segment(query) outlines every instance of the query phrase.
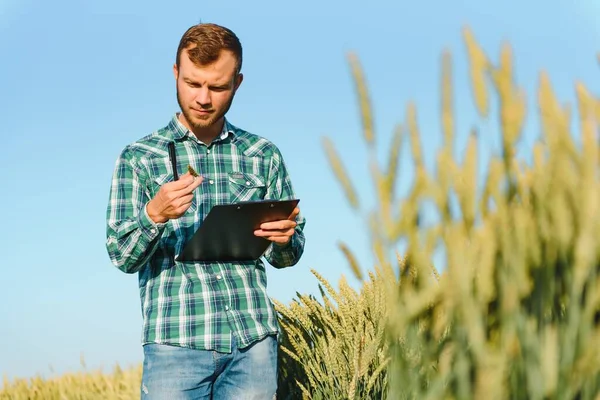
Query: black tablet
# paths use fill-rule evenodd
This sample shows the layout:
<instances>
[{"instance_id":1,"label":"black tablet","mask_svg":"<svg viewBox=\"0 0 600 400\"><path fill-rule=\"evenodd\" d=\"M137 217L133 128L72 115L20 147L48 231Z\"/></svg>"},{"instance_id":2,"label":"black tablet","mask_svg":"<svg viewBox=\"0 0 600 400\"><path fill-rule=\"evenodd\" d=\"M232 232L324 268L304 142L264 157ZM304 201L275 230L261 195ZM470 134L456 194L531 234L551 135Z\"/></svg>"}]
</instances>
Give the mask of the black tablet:
<instances>
[{"instance_id":1,"label":"black tablet","mask_svg":"<svg viewBox=\"0 0 600 400\"><path fill-rule=\"evenodd\" d=\"M291 200L266 200L243 202L231 204L215 205L211 210L191 239L186 243L182 252L176 257L176 261L185 262L202 262L219 261L223 262L240 261L250 261L259 259L264 253L272 242L264 238L255 236L254 231L258 229L262 223L288 219L299 202L299 198Z\"/></svg>"}]
</instances>

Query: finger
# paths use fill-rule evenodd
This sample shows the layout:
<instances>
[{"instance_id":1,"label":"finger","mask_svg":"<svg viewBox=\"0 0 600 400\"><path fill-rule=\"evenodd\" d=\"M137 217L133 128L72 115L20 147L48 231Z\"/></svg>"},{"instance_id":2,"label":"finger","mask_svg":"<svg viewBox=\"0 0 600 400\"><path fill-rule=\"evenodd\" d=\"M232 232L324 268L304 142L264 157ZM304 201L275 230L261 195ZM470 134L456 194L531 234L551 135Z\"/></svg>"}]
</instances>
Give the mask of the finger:
<instances>
[{"instance_id":1,"label":"finger","mask_svg":"<svg viewBox=\"0 0 600 400\"><path fill-rule=\"evenodd\" d=\"M188 172L186 172L186 173L180 176L178 180L174 181L172 181L164 185L165 186L169 189L172 190L179 190L183 189L187 187L194 182L194 177Z\"/></svg>"},{"instance_id":2,"label":"finger","mask_svg":"<svg viewBox=\"0 0 600 400\"><path fill-rule=\"evenodd\" d=\"M286 243L289 241L289 237L285 236L280 237L278 236L275 236L271 237L267 237L267 239L273 242L279 243L281 244Z\"/></svg>"},{"instance_id":3,"label":"finger","mask_svg":"<svg viewBox=\"0 0 600 400\"><path fill-rule=\"evenodd\" d=\"M283 242L284 242L288 241L290 236L286 235L273 235L272 232L256 231L255 234L257 237L261 237L270 241Z\"/></svg>"},{"instance_id":4,"label":"finger","mask_svg":"<svg viewBox=\"0 0 600 400\"><path fill-rule=\"evenodd\" d=\"M266 237L288 237L293 235L294 233L294 229L282 230L265 230L259 229L254 232L255 236Z\"/></svg>"},{"instance_id":5,"label":"finger","mask_svg":"<svg viewBox=\"0 0 600 400\"><path fill-rule=\"evenodd\" d=\"M178 215L181 215L187 211L190 207L192 203L192 201L191 200L183 203L178 207L174 209L174 213Z\"/></svg>"},{"instance_id":6,"label":"finger","mask_svg":"<svg viewBox=\"0 0 600 400\"><path fill-rule=\"evenodd\" d=\"M204 180L204 177L200 176L196 177L193 178L195 178L193 184L190 186L194 187L191 189L194 190L201 185Z\"/></svg>"},{"instance_id":7,"label":"finger","mask_svg":"<svg viewBox=\"0 0 600 400\"><path fill-rule=\"evenodd\" d=\"M192 176L188 174L190 178L187 185L182 188L175 190L174 193L176 197L181 197L185 195L190 194L201 185L204 179L202 176L194 177Z\"/></svg>"},{"instance_id":8,"label":"finger","mask_svg":"<svg viewBox=\"0 0 600 400\"><path fill-rule=\"evenodd\" d=\"M260 225L260 228L264 230L285 230L293 228L295 228L297 224L295 221L287 220L283 220L281 221L277 221L264 223Z\"/></svg>"},{"instance_id":9,"label":"finger","mask_svg":"<svg viewBox=\"0 0 600 400\"><path fill-rule=\"evenodd\" d=\"M194 196L193 194L186 194L180 197L174 197L174 193L172 192L168 194L172 198L168 207L172 210L176 210L183 206L187 204L191 204L193 200Z\"/></svg>"},{"instance_id":10,"label":"finger","mask_svg":"<svg viewBox=\"0 0 600 400\"><path fill-rule=\"evenodd\" d=\"M191 192L185 188L178 190L174 190L172 186L166 186L167 184L160 188L159 196L163 202L166 206L177 207L179 204L179 199L185 196L189 196Z\"/></svg>"},{"instance_id":11,"label":"finger","mask_svg":"<svg viewBox=\"0 0 600 400\"><path fill-rule=\"evenodd\" d=\"M192 201L194 197L193 194L187 194L189 195L185 195L179 198L179 206L181 206L187 204L191 204Z\"/></svg>"}]
</instances>

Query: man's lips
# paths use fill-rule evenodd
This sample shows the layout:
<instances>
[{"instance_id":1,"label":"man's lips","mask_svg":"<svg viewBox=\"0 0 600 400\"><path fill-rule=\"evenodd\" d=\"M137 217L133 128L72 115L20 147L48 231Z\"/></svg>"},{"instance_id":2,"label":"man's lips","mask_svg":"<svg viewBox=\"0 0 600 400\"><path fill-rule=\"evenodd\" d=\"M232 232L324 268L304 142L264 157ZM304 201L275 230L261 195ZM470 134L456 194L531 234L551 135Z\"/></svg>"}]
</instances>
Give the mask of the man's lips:
<instances>
[{"instance_id":1,"label":"man's lips","mask_svg":"<svg viewBox=\"0 0 600 400\"><path fill-rule=\"evenodd\" d=\"M208 110L200 110L192 108L191 109L195 112L201 114L209 114L213 112L214 111Z\"/></svg>"}]
</instances>

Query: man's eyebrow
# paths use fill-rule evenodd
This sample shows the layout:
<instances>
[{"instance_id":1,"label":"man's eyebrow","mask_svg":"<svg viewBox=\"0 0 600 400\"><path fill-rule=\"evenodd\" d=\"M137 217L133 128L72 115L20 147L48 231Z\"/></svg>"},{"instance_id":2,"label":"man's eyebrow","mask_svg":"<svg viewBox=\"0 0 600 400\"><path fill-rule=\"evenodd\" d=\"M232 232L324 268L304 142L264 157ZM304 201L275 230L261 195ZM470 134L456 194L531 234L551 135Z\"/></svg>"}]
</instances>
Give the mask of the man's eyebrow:
<instances>
[{"instance_id":1,"label":"man's eyebrow","mask_svg":"<svg viewBox=\"0 0 600 400\"><path fill-rule=\"evenodd\" d=\"M222 88L229 88L231 84L228 80L224 82L210 83L208 85L209 87ZM183 77L184 82L197 85L202 85L201 83L191 78L187 77Z\"/></svg>"},{"instance_id":2,"label":"man's eyebrow","mask_svg":"<svg viewBox=\"0 0 600 400\"><path fill-rule=\"evenodd\" d=\"M183 80L188 83L199 84L200 84L200 83L190 78L186 77L184 77Z\"/></svg>"}]
</instances>

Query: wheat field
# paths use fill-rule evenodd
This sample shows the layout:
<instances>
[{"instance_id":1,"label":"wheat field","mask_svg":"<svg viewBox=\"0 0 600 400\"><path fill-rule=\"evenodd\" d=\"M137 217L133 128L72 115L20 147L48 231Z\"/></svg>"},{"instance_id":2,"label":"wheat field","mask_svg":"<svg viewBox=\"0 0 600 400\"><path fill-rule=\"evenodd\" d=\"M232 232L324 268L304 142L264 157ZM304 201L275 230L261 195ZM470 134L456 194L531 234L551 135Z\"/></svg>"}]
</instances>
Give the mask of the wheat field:
<instances>
[{"instance_id":1,"label":"wheat field","mask_svg":"<svg viewBox=\"0 0 600 400\"><path fill-rule=\"evenodd\" d=\"M45 380L38 377L29 379L20 379L13 381L4 380L4 388L0 393L0 400L64 400L68 399L87 400L113 399L122 400L139 399L142 370L141 365L135 368L123 369L117 364L111 373L106 373L90 371L66 374L54 379Z\"/></svg>"},{"instance_id":2,"label":"wheat field","mask_svg":"<svg viewBox=\"0 0 600 400\"><path fill-rule=\"evenodd\" d=\"M279 313L283 336L278 399L600 399L600 300L600 187L598 179L599 156L600 102L581 82L576 82L577 106L562 104L555 96L549 77L542 71L539 76L536 110L527 110L527 95L515 80L511 46L503 45L496 63L478 44L468 27L462 32L468 55L473 104L482 119L489 120L496 115L501 137L501 151L490 159L485 171L479 171L478 141L480 133L475 122L462 157L454 157L456 135L451 53L441 53L441 119L443 146L435 155L435 171L426 169L416 104L408 103L405 110L406 121L398 125L389 144L387 160L378 160L379 135L375 132L367 85L358 57L350 53L348 60L356 91L376 203L374 210L362 210L357 192L332 141L324 137L323 149L352 210L367 215L370 243L378 263L363 269L343 241L338 245L348 261L348 270L363 283L360 290L352 289L343 275L336 290L316 270L312 270L321 298L299 294L289 305L274 301ZM110 374L91 373L69 374L54 380L30 379L4 383L0 399L138 399L141 367L123 371L118 367ZM530 165L515 155L527 115L536 111L540 121L540 137L532 150ZM415 172L410 193L401 199L397 194L399 156L405 141L409 145ZM420 219L424 202L434 205L438 218L436 224L425 226ZM433 251L443 247L446 267L440 272L433 266ZM398 242L406 241L406 251L398 252ZM577 120L578 132L572 132L573 119Z\"/></svg>"}]
</instances>

